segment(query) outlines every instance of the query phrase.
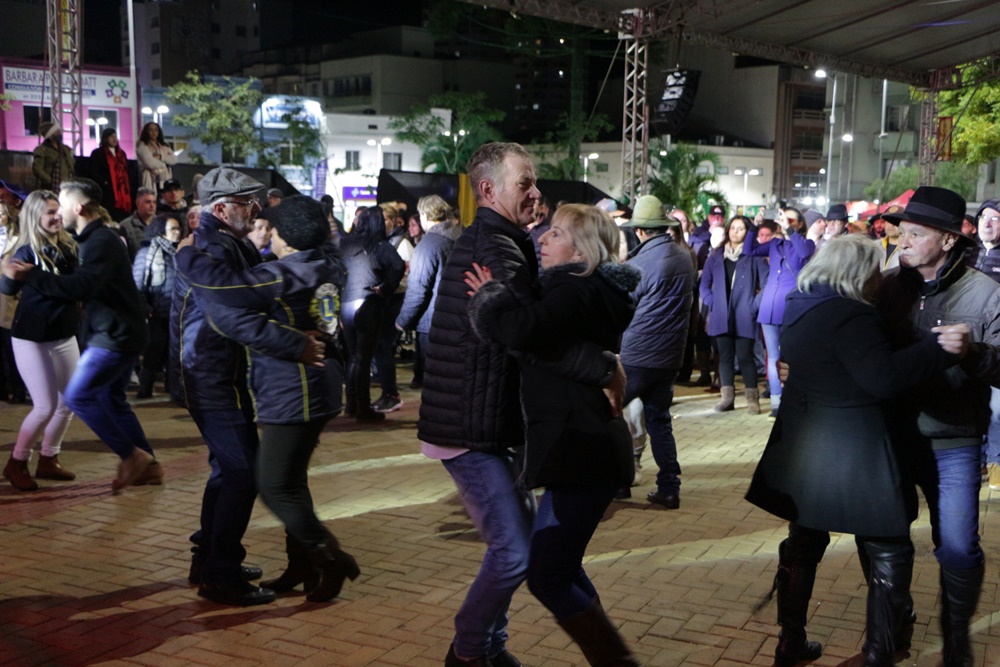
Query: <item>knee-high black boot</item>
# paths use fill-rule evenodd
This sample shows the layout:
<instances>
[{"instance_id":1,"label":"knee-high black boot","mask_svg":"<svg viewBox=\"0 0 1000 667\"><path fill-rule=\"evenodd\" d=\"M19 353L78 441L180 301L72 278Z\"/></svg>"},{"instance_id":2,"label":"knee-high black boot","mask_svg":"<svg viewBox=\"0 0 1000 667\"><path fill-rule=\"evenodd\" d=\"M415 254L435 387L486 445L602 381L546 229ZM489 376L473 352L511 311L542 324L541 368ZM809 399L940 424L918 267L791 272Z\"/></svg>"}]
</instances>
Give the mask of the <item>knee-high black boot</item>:
<instances>
[{"instance_id":1,"label":"knee-high black boot","mask_svg":"<svg viewBox=\"0 0 1000 667\"><path fill-rule=\"evenodd\" d=\"M589 664L594 667L635 667L639 665L616 628L607 616L600 604L599 599L595 599L588 609L558 621L558 623L580 648Z\"/></svg>"},{"instance_id":2,"label":"knee-high black boot","mask_svg":"<svg viewBox=\"0 0 1000 667\"><path fill-rule=\"evenodd\" d=\"M798 549L795 542L790 538L783 541L779 546L779 565L775 580L777 593L778 623L781 627L778 643L775 652L775 667L791 667L797 663L815 660L822 655L822 647L820 643L807 640L805 630L808 608L814 584L817 565L822 555L822 550L816 555Z\"/></svg>"},{"instance_id":3,"label":"knee-high black boot","mask_svg":"<svg viewBox=\"0 0 1000 667\"><path fill-rule=\"evenodd\" d=\"M912 636L913 626L912 599L910 593L914 553L912 543L907 538L896 541L865 541L862 547L868 558L869 568L867 611L867 641L863 649L865 653L865 667L893 667L897 653L908 649Z\"/></svg>"},{"instance_id":4,"label":"knee-high black boot","mask_svg":"<svg viewBox=\"0 0 1000 667\"><path fill-rule=\"evenodd\" d=\"M943 642L943 667L972 667L974 661L969 635L969 625L978 603L984 575L984 565L971 569L963 570L941 567L940 574L940 583L942 595L941 623Z\"/></svg>"},{"instance_id":5,"label":"knee-high black boot","mask_svg":"<svg viewBox=\"0 0 1000 667\"><path fill-rule=\"evenodd\" d=\"M279 593L289 592L302 583L303 588L307 593L316 588L320 580L320 570L311 562L306 547L290 535L286 534L286 552L288 559L286 570L276 579L261 582L261 586Z\"/></svg>"}]
</instances>

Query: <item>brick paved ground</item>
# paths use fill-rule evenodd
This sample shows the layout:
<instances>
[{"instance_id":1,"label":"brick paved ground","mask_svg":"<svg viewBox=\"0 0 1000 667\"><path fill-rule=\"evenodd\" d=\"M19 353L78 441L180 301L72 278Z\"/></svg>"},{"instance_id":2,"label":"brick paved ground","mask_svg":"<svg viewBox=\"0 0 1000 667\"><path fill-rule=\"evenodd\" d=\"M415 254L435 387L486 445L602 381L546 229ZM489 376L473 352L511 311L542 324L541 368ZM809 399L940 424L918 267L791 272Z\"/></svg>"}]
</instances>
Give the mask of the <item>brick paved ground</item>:
<instances>
[{"instance_id":1,"label":"brick paved ground","mask_svg":"<svg viewBox=\"0 0 1000 667\"><path fill-rule=\"evenodd\" d=\"M27 495L0 484L0 665L247 665L404 665L441 666L452 634L452 617L476 571L482 548L441 465L420 457L415 442L416 392L405 392L406 407L383 425L360 427L350 420L335 420L324 433L310 473L318 511L360 563L364 574L333 604L311 604L299 594L281 598L273 605L244 609L227 608L199 599L185 581L189 560L187 537L197 524L201 489L207 476L206 453L186 412L154 398L136 408L166 470L167 485L109 494L116 459L77 421L70 430L62 460L79 474L77 483L42 482L44 489ZM770 587L784 525L741 500L771 424L765 416L710 412L715 398L693 388L679 396L675 423L684 473L681 510L668 513L642 500L650 485L636 489L634 500L614 503L590 547L587 566L608 611L645 665L672 666L770 665L776 639L773 604L754 616L753 608ZM819 571L808 630L827 647L821 666L859 664L866 595L850 537L836 536ZM531 667L563 667L584 664L581 654L524 588L513 601L510 649ZM913 589L919 615L911 657L903 664L934 667L940 664L937 569L931 551L925 510L914 528L918 554ZM1000 534L995 501L988 490L981 495L984 545L990 559L974 637L977 667L1000 667L1000 600L997 593ZM251 559L272 576L283 563L283 531L259 502L246 541ZM14 433L27 409L0 404L0 455L6 460Z\"/></svg>"}]
</instances>

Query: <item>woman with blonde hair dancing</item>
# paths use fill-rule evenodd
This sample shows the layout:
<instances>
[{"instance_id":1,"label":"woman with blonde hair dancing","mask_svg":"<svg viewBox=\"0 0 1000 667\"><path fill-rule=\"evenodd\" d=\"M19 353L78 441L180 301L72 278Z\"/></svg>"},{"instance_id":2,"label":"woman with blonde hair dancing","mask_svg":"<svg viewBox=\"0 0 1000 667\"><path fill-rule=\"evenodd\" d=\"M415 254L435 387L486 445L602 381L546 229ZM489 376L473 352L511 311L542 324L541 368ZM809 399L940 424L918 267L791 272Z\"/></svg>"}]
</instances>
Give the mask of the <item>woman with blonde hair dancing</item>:
<instances>
[{"instance_id":1,"label":"woman with blonde hair dancing","mask_svg":"<svg viewBox=\"0 0 1000 667\"><path fill-rule=\"evenodd\" d=\"M75 474L63 467L58 460L62 441L73 415L64 400L63 393L80 357L76 334L79 322L79 311L75 302L45 296L29 285L1 276L0 292L8 296L20 295L20 302L14 316L11 333L15 360L32 399L33 409L23 420L14 449L2 473L16 489L26 491L35 490L39 487L28 471L28 464L36 439L42 434L41 451L35 475L39 479L66 481L75 479ZM20 216L21 234L12 259L35 265L38 270L66 275L73 272L77 265L77 244L63 226L59 211L58 197L53 192L42 190L31 193L26 200Z\"/></svg>"}]
</instances>

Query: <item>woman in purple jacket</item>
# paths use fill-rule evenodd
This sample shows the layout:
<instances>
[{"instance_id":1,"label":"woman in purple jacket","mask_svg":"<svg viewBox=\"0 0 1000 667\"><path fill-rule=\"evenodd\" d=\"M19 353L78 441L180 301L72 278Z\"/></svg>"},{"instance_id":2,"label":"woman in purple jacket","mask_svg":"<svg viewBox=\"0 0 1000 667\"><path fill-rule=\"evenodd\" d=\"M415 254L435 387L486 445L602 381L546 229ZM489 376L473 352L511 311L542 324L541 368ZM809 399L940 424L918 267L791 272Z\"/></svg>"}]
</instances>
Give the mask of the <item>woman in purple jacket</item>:
<instances>
[{"instance_id":1,"label":"woman in purple jacket","mask_svg":"<svg viewBox=\"0 0 1000 667\"><path fill-rule=\"evenodd\" d=\"M761 324L767 355L767 376L771 400L771 417L776 416L781 397L781 386L777 370L777 361L779 357L779 333L784 311L786 296L796 288L797 275L816 250L815 240L791 230L803 224L803 217L799 209L788 207L780 211L777 222L785 234L785 238L774 238L764 243L758 243L756 235L746 234L743 253L751 257L768 257L769 269L767 281L762 292L757 322Z\"/></svg>"},{"instance_id":2,"label":"woman in purple jacket","mask_svg":"<svg viewBox=\"0 0 1000 667\"><path fill-rule=\"evenodd\" d=\"M745 236L756 236L756 229L746 216L733 216L724 227L724 241L707 257L700 281L700 293L702 302L708 311L706 333L713 338L719 354L719 375L721 379L721 399L714 409L721 412L734 409L735 387L735 363L738 358L745 386L745 392L749 414L760 414L759 393L753 349L757 329L756 319L760 301L760 290L767 278L768 267L765 259L752 257L743 252Z\"/></svg>"}]
</instances>

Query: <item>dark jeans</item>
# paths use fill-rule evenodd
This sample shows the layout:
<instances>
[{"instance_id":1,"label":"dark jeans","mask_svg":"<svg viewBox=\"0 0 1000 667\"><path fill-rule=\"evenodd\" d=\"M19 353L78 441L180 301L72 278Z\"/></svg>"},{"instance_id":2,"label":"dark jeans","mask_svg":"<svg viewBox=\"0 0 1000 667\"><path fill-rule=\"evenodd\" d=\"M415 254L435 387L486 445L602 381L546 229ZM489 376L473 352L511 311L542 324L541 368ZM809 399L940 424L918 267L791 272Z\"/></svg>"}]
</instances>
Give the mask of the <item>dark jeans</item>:
<instances>
[{"instance_id":1,"label":"dark jeans","mask_svg":"<svg viewBox=\"0 0 1000 667\"><path fill-rule=\"evenodd\" d=\"M254 467L259 443L257 429L254 423L252 409L248 408L241 410L192 411L191 415L202 435L210 452L213 471L204 490L201 512L201 533L197 551L198 557L203 559L203 582L219 585L236 585L242 582L240 566L247 554L241 542L247 529L257 493L254 475Z\"/></svg>"},{"instance_id":2,"label":"dark jeans","mask_svg":"<svg viewBox=\"0 0 1000 667\"><path fill-rule=\"evenodd\" d=\"M427 349L429 345L429 334L417 332L415 338L415 352L413 368L413 378L415 382L422 384L426 360Z\"/></svg>"},{"instance_id":3,"label":"dark jeans","mask_svg":"<svg viewBox=\"0 0 1000 667\"><path fill-rule=\"evenodd\" d=\"M381 323L381 331L374 356L383 395L399 395L396 368L395 352L400 333L395 326L396 319L401 311L405 293L395 293L389 297Z\"/></svg>"},{"instance_id":4,"label":"dark jeans","mask_svg":"<svg viewBox=\"0 0 1000 667\"><path fill-rule=\"evenodd\" d=\"M163 372L165 368L168 354L169 340L169 318L148 318L149 342L143 356L142 365L139 375L139 393L148 393L152 391L156 375ZM165 374L164 378L166 392L170 391L170 377Z\"/></svg>"},{"instance_id":5,"label":"dark jeans","mask_svg":"<svg viewBox=\"0 0 1000 667\"><path fill-rule=\"evenodd\" d=\"M96 435L122 459L129 458L137 447L149 453L153 452L141 425L126 398L126 389L137 360L138 354L118 352L91 346L82 353L75 371L64 392L64 402Z\"/></svg>"},{"instance_id":6,"label":"dark jeans","mask_svg":"<svg viewBox=\"0 0 1000 667\"><path fill-rule=\"evenodd\" d=\"M626 405L636 397L642 401L646 429L649 435L651 449L658 468L657 479L657 487L660 492L667 494L676 494L680 484L679 476L681 471L677 457L676 441L672 429L672 420L669 409L673 398L675 381L678 371L674 369L655 369L630 366L624 367L627 379L624 403Z\"/></svg>"},{"instance_id":7,"label":"dark jeans","mask_svg":"<svg viewBox=\"0 0 1000 667\"><path fill-rule=\"evenodd\" d=\"M560 491L546 490L540 501L534 523L530 551L527 579L528 589L559 621L587 610L597 596L597 591L582 567L582 562L587 546L617 489L596 489L583 491Z\"/></svg>"},{"instance_id":8,"label":"dark jeans","mask_svg":"<svg viewBox=\"0 0 1000 667\"><path fill-rule=\"evenodd\" d=\"M319 441L319 435L326 424L326 420L292 424L264 424L258 455L257 477L261 498L267 506L283 522L287 534L309 548L326 542L332 535L316 516L312 498L308 485L308 467L311 456Z\"/></svg>"},{"instance_id":9,"label":"dark jeans","mask_svg":"<svg viewBox=\"0 0 1000 667\"><path fill-rule=\"evenodd\" d=\"M370 395L370 369L372 358L378 342L385 308L383 300L379 297L368 297L357 307L348 306L342 312L344 340L348 351L347 380L345 384L348 412L356 411L360 408L367 409L371 402Z\"/></svg>"},{"instance_id":10,"label":"dark jeans","mask_svg":"<svg viewBox=\"0 0 1000 667\"><path fill-rule=\"evenodd\" d=\"M714 337L719 353L719 373L722 386L734 386L735 380L735 361L738 360L745 387L749 389L757 389L757 370L754 352L755 339L726 335L721 335Z\"/></svg>"}]
</instances>

